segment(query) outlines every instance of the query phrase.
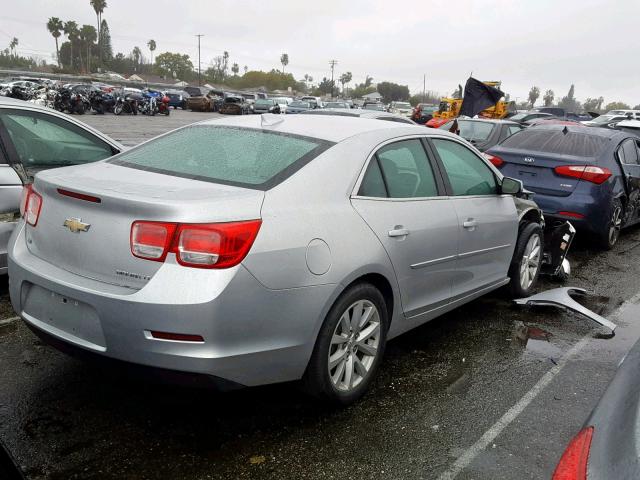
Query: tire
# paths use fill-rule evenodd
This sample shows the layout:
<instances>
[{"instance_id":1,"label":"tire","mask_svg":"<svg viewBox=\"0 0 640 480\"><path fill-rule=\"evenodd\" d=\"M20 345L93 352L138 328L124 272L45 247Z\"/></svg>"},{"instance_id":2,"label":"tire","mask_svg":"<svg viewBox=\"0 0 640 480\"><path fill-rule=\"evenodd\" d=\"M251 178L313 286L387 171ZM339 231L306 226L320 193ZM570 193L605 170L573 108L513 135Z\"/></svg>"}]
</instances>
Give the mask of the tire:
<instances>
[{"instance_id":1,"label":"tire","mask_svg":"<svg viewBox=\"0 0 640 480\"><path fill-rule=\"evenodd\" d=\"M624 208L620 199L615 197L612 202L610 210L610 215L602 232L597 236L596 241L599 247L605 250L611 250L618 241L622 224L622 220L624 217Z\"/></svg>"},{"instance_id":2,"label":"tire","mask_svg":"<svg viewBox=\"0 0 640 480\"><path fill-rule=\"evenodd\" d=\"M117 116L121 114L123 110L123 106L120 104L116 105L115 104L113 111L114 115L116 115Z\"/></svg>"},{"instance_id":3,"label":"tire","mask_svg":"<svg viewBox=\"0 0 640 480\"><path fill-rule=\"evenodd\" d=\"M380 291L369 283L360 283L349 288L338 298L327 315L318 335L314 349L302 381L302 386L307 393L334 404L347 405L357 401L365 394L376 375L384 353L389 322L385 299ZM358 311L368 314L364 324L354 328L350 321L354 320L353 314ZM330 368L329 359L334 358L336 363ZM367 335L359 340L357 335L363 332ZM338 342L333 340L338 337L344 338Z\"/></svg>"},{"instance_id":4,"label":"tire","mask_svg":"<svg viewBox=\"0 0 640 480\"><path fill-rule=\"evenodd\" d=\"M513 258L509 268L509 275L510 281L508 285L509 291L512 297L519 298L530 296L536 289L541 267L543 257L544 235L541 225L535 222L531 222L523 225L520 229Z\"/></svg>"}]
</instances>

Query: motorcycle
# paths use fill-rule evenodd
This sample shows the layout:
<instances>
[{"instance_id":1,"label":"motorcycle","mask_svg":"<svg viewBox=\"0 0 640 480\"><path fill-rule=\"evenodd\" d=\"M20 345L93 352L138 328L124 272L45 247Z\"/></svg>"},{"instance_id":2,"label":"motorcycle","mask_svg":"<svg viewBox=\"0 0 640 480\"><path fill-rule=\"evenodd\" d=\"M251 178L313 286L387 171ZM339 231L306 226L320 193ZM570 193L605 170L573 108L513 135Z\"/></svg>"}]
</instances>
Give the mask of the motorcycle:
<instances>
[{"instance_id":1,"label":"motorcycle","mask_svg":"<svg viewBox=\"0 0 640 480\"><path fill-rule=\"evenodd\" d=\"M150 103L154 103L155 105L149 113L154 116L156 112L161 114L169 115L169 104L170 100L169 97L162 92L155 90L149 89L145 89L143 92L144 97L150 101Z\"/></svg>"},{"instance_id":2,"label":"motorcycle","mask_svg":"<svg viewBox=\"0 0 640 480\"><path fill-rule=\"evenodd\" d=\"M157 112L157 106L156 97L152 96L143 95L143 98L139 105L139 112L144 115L149 115L154 117Z\"/></svg>"},{"instance_id":3,"label":"motorcycle","mask_svg":"<svg viewBox=\"0 0 640 480\"><path fill-rule=\"evenodd\" d=\"M34 93L32 89L25 87L17 85L13 85L6 88L6 92L4 96L6 96L10 98L14 98L26 101L30 100L34 97Z\"/></svg>"},{"instance_id":4,"label":"motorcycle","mask_svg":"<svg viewBox=\"0 0 640 480\"><path fill-rule=\"evenodd\" d=\"M84 114L89 103L87 99L80 94L72 92L69 88L60 88L55 97L53 105L57 111L71 113Z\"/></svg>"},{"instance_id":5,"label":"motorcycle","mask_svg":"<svg viewBox=\"0 0 640 480\"><path fill-rule=\"evenodd\" d=\"M126 94L122 93L117 96L113 110L114 115L119 115L123 113L127 113L137 115L139 103L143 98L138 94L132 93L128 93Z\"/></svg>"},{"instance_id":6,"label":"motorcycle","mask_svg":"<svg viewBox=\"0 0 640 480\"><path fill-rule=\"evenodd\" d=\"M90 92L89 97L89 101L90 107L94 110L96 114L103 114L106 112L113 111L116 101L112 95L101 91L94 90Z\"/></svg>"}]
</instances>

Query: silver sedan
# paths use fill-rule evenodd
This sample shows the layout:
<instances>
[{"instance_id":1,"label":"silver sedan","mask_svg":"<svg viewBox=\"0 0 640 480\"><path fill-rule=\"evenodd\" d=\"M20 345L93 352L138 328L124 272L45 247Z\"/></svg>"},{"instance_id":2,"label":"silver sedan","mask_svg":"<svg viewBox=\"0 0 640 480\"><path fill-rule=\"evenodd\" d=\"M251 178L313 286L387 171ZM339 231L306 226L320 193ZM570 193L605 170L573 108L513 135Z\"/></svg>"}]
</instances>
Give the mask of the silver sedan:
<instances>
[{"instance_id":1,"label":"silver sedan","mask_svg":"<svg viewBox=\"0 0 640 480\"><path fill-rule=\"evenodd\" d=\"M399 123L348 117L263 115L202 122L173 131L107 160L87 165L40 172L23 196L23 218L13 235L9 251L10 294L14 309L35 332L58 346L155 368L205 376L225 386L266 384L300 379L311 393L345 405L365 393L380 365L387 340L506 284L519 296L532 291L540 270L543 219L532 201L524 210L515 206L521 183L504 177L468 143L447 132Z\"/></svg>"}]
</instances>

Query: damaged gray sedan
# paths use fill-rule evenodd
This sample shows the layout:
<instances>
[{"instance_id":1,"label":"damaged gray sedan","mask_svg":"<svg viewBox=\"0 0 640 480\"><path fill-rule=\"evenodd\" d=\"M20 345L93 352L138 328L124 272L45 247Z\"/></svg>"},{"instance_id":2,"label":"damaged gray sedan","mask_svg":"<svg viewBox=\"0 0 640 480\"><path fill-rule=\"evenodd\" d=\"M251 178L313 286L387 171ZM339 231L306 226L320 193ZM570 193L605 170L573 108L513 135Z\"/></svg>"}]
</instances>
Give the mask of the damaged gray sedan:
<instances>
[{"instance_id":1,"label":"damaged gray sedan","mask_svg":"<svg viewBox=\"0 0 640 480\"><path fill-rule=\"evenodd\" d=\"M506 285L516 297L531 294L544 264L554 274L563 261L571 239L562 233L554 251L546 249L543 214L526 196L519 181L503 177L476 149L455 135L418 126L349 117L263 115L203 122L168 133L104 162L38 173L32 186L25 189L22 221L13 236L9 252L10 292L13 306L31 329L59 347L155 368L204 377L222 387L245 386L300 380L312 394L346 405L364 395L379 368L387 341L486 293Z\"/></svg>"}]
</instances>

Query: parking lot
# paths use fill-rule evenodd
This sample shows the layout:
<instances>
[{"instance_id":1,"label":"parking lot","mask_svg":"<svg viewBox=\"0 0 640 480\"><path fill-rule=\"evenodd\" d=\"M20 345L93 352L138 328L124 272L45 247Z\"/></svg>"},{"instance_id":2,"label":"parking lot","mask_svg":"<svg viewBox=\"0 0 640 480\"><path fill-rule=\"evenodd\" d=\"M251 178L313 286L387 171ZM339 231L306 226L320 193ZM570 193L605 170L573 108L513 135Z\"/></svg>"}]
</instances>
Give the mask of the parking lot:
<instances>
[{"instance_id":1,"label":"parking lot","mask_svg":"<svg viewBox=\"0 0 640 480\"><path fill-rule=\"evenodd\" d=\"M222 393L155 384L137 377L125 377L122 371L102 368L66 356L43 344L16 318L9 304L6 279L0 280L0 383L0 435L31 479L118 478L230 479L235 478L309 479L352 478L423 478L500 479L549 478L563 449L595 405L624 354L640 336L638 324L640 228L625 232L612 252L599 252L578 239L570 254L573 271L568 285L587 288L592 294L583 300L587 306L620 324L613 339L587 320L555 309L519 309L499 292L475 301L390 342L379 377L363 401L344 409L333 409L302 395L293 383ZM85 115L82 120L129 146L168 130L218 114L172 111L170 117L125 117ZM559 285L546 280L542 288L553 288Z\"/></svg>"}]
</instances>

